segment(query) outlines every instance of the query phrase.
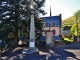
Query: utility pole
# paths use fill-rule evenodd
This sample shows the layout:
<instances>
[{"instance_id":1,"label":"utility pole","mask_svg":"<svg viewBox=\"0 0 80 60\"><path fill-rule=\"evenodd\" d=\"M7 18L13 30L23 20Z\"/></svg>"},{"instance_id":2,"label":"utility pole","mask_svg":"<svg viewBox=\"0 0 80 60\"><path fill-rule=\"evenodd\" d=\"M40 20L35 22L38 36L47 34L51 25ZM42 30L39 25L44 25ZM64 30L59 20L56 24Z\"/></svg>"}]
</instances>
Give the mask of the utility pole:
<instances>
[{"instance_id":1,"label":"utility pole","mask_svg":"<svg viewBox=\"0 0 80 60\"><path fill-rule=\"evenodd\" d=\"M50 20L51 22L51 5L50 7ZM49 24L49 32L50 30L50 23Z\"/></svg>"},{"instance_id":2,"label":"utility pole","mask_svg":"<svg viewBox=\"0 0 80 60\"><path fill-rule=\"evenodd\" d=\"M76 14L76 22L77 34L77 42L79 42L79 38L78 29L78 16Z\"/></svg>"}]
</instances>

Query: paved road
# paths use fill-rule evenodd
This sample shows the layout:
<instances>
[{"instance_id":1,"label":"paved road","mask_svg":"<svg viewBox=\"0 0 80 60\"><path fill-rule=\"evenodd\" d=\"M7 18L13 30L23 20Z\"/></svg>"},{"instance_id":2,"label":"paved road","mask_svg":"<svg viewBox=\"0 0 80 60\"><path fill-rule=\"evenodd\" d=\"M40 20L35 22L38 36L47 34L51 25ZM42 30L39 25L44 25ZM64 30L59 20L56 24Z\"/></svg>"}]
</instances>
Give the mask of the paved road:
<instances>
[{"instance_id":1,"label":"paved road","mask_svg":"<svg viewBox=\"0 0 80 60\"><path fill-rule=\"evenodd\" d=\"M22 55L21 52L23 48L18 47L12 50L10 50L4 53L4 57L5 56L7 60L80 60L80 44L74 44L70 45L62 46L50 48L43 47L39 47L39 55L35 54L27 55Z\"/></svg>"}]
</instances>

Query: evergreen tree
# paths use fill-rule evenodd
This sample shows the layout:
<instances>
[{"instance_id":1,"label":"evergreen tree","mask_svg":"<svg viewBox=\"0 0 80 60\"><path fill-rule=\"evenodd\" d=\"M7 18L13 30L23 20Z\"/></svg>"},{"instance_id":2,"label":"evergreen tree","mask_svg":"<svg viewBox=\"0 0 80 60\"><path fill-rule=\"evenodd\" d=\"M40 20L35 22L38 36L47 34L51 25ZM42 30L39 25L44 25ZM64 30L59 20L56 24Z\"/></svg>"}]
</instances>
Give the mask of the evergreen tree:
<instances>
[{"instance_id":1,"label":"evergreen tree","mask_svg":"<svg viewBox=\"0 0 80 60\"><path fill-rule=\"evenodd\" d=\"M44 24L40 22L43 22L36 17L40 16L38 14L40 13L45 14L44 10L42 8L44 5L45 0L39 0L41 1L35 0L3 0L5 1L1 0L0 3L0 7L1 5L0 10L0 18L1 24L0 28L2 28L0 30L4 30L5 31L6 30L9 35L9 32L11 32L11 29L14 35L14 41L16 46L18 42L18 32L19 34L18 30L23 31L23 33L26 33L24 32L29 33L29 31L30 25L29 27L30 23L30 19L31 11L30 7L31 3L30 1L32 1L37 5L35 6L36 5L32 6L35 8L34 13L35 11L34 16L35 14L35 18L36 22L35 20L36 25L36 29L38 30L42 28L42 24ZM9 28L9 30L8 31L5 29ZM9 26L7 27L3 26L6 24L6 26ZM13 26L13 28L10 27Z\"/></svg>"}]
</instances>

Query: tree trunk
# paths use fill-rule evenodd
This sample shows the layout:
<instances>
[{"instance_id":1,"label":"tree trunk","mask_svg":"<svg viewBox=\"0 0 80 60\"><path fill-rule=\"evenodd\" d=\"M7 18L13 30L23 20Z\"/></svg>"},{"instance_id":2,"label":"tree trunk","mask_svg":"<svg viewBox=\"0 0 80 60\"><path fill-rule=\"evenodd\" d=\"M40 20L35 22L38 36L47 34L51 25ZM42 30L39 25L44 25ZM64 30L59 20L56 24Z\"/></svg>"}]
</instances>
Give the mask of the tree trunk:
<instances>
[{"instance_id":1,"label":"tree trunk","mask_svg":"<svg viewBox=\"0 0 80 60\"><path fill-rule=\"evenodd\" d=\"M14 36L14 42L17 47L18 43L18 28L16 26Z\"/></svg>"},{"instance_id":2,"label":"tree trunk","mask_svg":"<svg viewBox=\"0 0 80 60\"><path fill-rule=\"evenodd\" d=\"M18 27L16 26L18 26L19 14L19 0L16 0L15 3L15 25L16 23L15 27L14 38L14 44L17 45L18 43Z\"/></svg>"}]
</instances>

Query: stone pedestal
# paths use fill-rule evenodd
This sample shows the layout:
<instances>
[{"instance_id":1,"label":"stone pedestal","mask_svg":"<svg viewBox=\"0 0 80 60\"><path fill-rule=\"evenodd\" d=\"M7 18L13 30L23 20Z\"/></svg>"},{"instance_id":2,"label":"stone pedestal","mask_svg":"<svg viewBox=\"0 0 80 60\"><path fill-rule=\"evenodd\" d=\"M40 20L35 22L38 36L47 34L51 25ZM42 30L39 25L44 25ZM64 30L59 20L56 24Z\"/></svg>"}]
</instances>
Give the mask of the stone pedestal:
<instances>
[{"instance_id":1,"label":"stone pedestal","mask_svg":"<svg viewBox=\"0 0 80 60\"><path fill-rule=\"evenodd\" d=\"M46 46L54 45L53 44L53 32L49 31L47 31L46 40Z\"/></svg>"},{"instance_id":2,"label":"stone pedestal","mask_svg":"<svg viewBox=\"0 0 80 60\"><path fill-rule=\"evenodd\" d=\"M29 42L29 47L30 49L35 48L35 40L34 39L30 39Z\"/></svg>"}]
</instances>

